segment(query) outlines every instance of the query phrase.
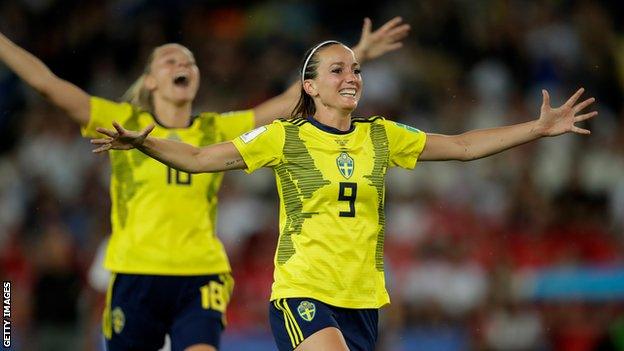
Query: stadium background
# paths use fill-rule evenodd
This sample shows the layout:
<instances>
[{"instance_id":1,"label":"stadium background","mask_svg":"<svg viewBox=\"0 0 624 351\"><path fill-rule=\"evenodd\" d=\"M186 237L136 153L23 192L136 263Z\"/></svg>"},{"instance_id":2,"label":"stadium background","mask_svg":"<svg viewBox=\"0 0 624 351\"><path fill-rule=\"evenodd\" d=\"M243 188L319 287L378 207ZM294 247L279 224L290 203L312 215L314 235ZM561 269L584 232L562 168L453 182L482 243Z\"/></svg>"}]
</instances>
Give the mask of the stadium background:
<instances>
[{"instance_id":1,"label":"stadium background","mask_svg":"<svg viewBox=\"0 0 624 351\"><path fill-rule=\"evenodd\" d=\"M450 133L529 120L539 115L540 88L548 88L556 105L582 85L598 100L599 119L589 123L593 133L590 137L568 136L542 140L487 159L468 163L422 163L414 172L392 171L388 180L386 253L388 285L394 303L381 314L379 350L597 350L624 349L624 115L624 4L616 1L474 1L456 0L376 2L370 5L341 2L266 1L237 4L216 1L78 0L0 1L0 31L44 61L57 74L93 94L117 100L142 69L152 47L172 40L184 44L194 52L203 78L195 110L225 111L250 107L278 93L297 78L297 66L304 51L318 41L333 38L355 45L365 16L371 17L375 28L397 14L413 27L403 49L364 66L364 97L355 115L380 114L430 132ZM105 156L91 155L89 143L80 137L78 127L0 65L0 275L12 283L12 339L15 350L101 350L99 320L107 274L93 262L109 231L108 162ZM249 177L240 172L228 174L220 195L219 232L228 249L237 282L222 350L274 350L266 315L276 237L277 204L271 172L266 171Z\"/></svg>"}]
</instances>

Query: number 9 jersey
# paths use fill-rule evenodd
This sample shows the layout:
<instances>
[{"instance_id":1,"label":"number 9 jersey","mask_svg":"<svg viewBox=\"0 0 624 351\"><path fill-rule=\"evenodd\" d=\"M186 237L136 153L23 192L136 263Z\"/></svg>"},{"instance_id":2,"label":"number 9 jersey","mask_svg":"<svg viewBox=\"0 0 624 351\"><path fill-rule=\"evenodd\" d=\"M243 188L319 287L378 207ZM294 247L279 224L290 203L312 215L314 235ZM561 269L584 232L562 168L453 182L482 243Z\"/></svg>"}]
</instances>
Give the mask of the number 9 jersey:
<instances>
[{"instance_id":1,"label":"number 9 jersey","mask_svg":"<svg viewBox=\"0 0 624 351\"><path fill-rule=\"evenodd\" d=\"M178 171L148 157L137 150L124 151L110 150L109 154L112 172L110 185L112 234L105 258L104 267L118 273L166 275L204 275L230 272L230 267L223 246L215 232L216 223L217 193L222 180L223 173L190 174ZM203 146L230 140L254 127L254 116L251 110L224 114L206 113L193 117L186 128L167 128L159 124L154 116L127 103L118 103L95 97L91 97L91 114L89 124L81 130L84 137L103 137L94 130L99 127L111 129L113 120L130 130L140 130L151 124L157 124L150 136L182 141L197 146Z\"/></svg>"},{"instance_id":2,"label":"number 9 jersey","mask_svg":"<svg viewBox=\"0 0 624 351\"><path fill-rule=\"evenodd\" d=\"M386 171L390 167L414 168L426 142L426 134L414 128L379 117L353 118L351 130L344 132L325 126L314 120L299 118L275 121L271 125L257 128L233 140L247 165L247 173L262 167L274 168L280 201L280 234L274 262L275 268L271 300L298 297L310 297L331 305L346 308L378 308L390 302L385 287L383 253L385 227L384 200Z\"/></svg>"}]
</instances>

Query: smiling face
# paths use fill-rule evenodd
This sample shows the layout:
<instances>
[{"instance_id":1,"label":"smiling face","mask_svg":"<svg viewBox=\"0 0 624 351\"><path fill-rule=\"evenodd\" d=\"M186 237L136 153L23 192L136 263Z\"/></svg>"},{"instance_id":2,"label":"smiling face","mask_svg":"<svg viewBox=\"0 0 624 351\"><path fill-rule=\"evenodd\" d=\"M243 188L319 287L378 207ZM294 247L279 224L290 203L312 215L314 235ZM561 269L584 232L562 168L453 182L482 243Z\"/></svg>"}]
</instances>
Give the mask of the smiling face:
<instances>
[{"instance_id":1,"label":"smiling face","mask_svg":"<svg viewBox=\"0 0 624 351\"><path fill-rule=\"evenodd\" d=\"M145 88L150 90L154 99L163 99L178 105L192 102L197 92L199 85L199 71L192 53L186 48L178 44L166 44L156 49L148 72L145 78Z\"/></svg>"},{"instance_id":2,"label":"smiling face","mask_svg":"<svg viewBox=\"0 0 624 351\"><path fill-rule=\"evenodd\" d=\"M316 54L318 58L317 76L312 79L306 79L303 84L305 90L314 100L318 112L322 107L326 108L341 110L349 113L355 109L361 96L363 82L361 77L359 64L356 59L352 50L340 44L335 44L320 49Z\"/></svg>"}]
</instances>

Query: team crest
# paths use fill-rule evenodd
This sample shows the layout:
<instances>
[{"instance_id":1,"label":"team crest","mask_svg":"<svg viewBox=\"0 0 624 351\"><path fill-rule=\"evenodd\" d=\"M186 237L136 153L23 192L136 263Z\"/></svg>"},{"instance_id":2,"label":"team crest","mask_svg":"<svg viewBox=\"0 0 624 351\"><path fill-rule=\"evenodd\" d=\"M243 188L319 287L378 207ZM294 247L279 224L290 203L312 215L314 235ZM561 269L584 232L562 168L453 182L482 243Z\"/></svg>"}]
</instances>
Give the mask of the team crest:
<instances>
[{"instance_id":1,"label":"team crest","mask_svg":"<svg viewBox=\"0 0 624 351\"><path fill-rule=\"evenodd\" d=\"M112 319L112 325L113 329L116 334L120 334L122 331L125 325L125 317L124 313L120 307L117 307L112 310L111 321Z\"/></svg>"},{"instance_id":2,"label":"team crest","mask_svg":"<svg viewBox=\"0 0 624 351\"><path fill-rule=\"evenodd\" d=\"M314 303L307 301L302 301L297 308L298 313L302 319L308 322L309 322L314 318L316 309Z\"/></svg>"},{"instance_id":3,"label":"team crest","mask_svg":"<svg viewBox=\"0 0 624 351\"><path fill-rule=\"evenodd\" d=\"M336 160L338 169L341 174L347 179L349 179L352 175L354 171L354 161L346 152L342 152L338 157Z\"/></svg>"}]
</instances>

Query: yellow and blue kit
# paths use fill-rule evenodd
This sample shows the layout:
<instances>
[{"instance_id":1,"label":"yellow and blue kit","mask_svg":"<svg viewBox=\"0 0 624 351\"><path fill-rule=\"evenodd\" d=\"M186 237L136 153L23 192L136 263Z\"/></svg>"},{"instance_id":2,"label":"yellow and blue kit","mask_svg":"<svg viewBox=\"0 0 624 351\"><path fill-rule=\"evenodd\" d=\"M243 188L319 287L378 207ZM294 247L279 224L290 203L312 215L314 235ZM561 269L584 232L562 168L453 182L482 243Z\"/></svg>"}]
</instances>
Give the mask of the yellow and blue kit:
<instances>
[{"instance_id":1,"label":"yellow and blue kit","mask_svg":"<svg viewBox=\"0 0 624 351\"><path fill-rule=\"evenodd\" d=\"M280 301L283 312L287 311L286 301L296 298L307 298L335 308L364 310L377 309L390 302L385 286L383 250L385 231L384 201L386 172L391 167L414 168L425 144L426 134L414 128L376 116L368 118L353 118L351 129L343 132L321 124L313 119L298 118L276 121L270 125L255 129L232 141L242 156L250 173L261 167L269 167L274 170L280 200L279 239L274 261L275 267L271 298L272 313L281 308L274 304ZM293 335L293 344L280 349L292 349L316 329L298 326L295 318L287 318L283 335Z\"/></svg>"},{"instance_id":2,"label":"yellow and blue kit","mask_svg":"<svg viewBox=\"0 0 624 351\"><path fill-rule=\"evenodd\" d=\"M143 154L139 150L121 151L110 150L109 154L111 165L110 195L112 202L111 216L112 232L106 253L104 266L115 274L109 287L103 321L103 329L109 350L134 349L159 349L167 332L171 337L173 349L181 349L199 343L206 343L218 347L223 324L223 317L233 283L230 273L230 266L222 244L216 234L217 193L222 180L222 173L206 174L190 174L173 169ZM94 97L90 99L91 107L90 122L81 130L84 137L99 138L96 127L112 128L113 120L129 130L140 130L151 124L156 124L151 136L182 141L197 146L203 146L230 140L254 127L254 115L252 110L222 114L203 113L193 117L186 128L168 128L160 125L154 115L126 103L118 103Z\"/></svg>"},{"instance_id":3,"label":"yellow and blue kit","mask_svg":"<svg viewBox=\"0 0 624 351\"><path fill-rule=\"evenodd\" d=\"M126 151L110 150L109 154L111 165L111 176L110 193L112 204L111 212L112 234L105 258L105 268L117 273L176 275L216 274L231 271L223 246L216 234L217 193L223 177L223 173L190 174L173 169L135 150ZM176 140L197 146L203 146L230 140L253 128L254 116L251 110L225 114L203 113L193 118L188 128L167 128L160 125L150 113L139 110L127 103L117 103L94 97L91 101L91 116L89 124L81 130L84 137L101 138L95 127L112 128L113 120L129 130L140 130L153 123L157 124L150 135L154 137Z\"/></svg>"}]
</instances>

